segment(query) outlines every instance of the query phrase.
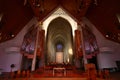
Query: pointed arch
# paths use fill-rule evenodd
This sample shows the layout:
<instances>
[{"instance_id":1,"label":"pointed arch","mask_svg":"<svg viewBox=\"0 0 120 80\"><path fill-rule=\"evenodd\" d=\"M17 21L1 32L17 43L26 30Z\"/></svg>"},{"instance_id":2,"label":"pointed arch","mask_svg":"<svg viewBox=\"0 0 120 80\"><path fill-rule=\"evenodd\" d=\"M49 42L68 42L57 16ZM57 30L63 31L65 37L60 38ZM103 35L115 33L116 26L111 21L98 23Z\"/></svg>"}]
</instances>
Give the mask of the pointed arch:
<instances>
[{"instance_id":1,"label":"pointed arch","mask_svg":"<svg viewBox=\"0 0 120 80\"><path fill-rule=\"evenodd\" d=\"M46 39L47 47L46 45L47 49L47 54L49 58L47 59L48 61L55 62L55 56L56 54L54 53L58 52L56 50L57 45L62 45L62 49L63 47L62 51L64 54L63 53L64 57L64 62L67 61L68 57L69 59L69 55L68 51L70 47L72 49L73 42L72 44L73 40L72 31L72 28L69 22L65 19L61 17L56 17L58 18L53 19L50 23L47 30L47 35Z\"/></svg>"}]
</instances>

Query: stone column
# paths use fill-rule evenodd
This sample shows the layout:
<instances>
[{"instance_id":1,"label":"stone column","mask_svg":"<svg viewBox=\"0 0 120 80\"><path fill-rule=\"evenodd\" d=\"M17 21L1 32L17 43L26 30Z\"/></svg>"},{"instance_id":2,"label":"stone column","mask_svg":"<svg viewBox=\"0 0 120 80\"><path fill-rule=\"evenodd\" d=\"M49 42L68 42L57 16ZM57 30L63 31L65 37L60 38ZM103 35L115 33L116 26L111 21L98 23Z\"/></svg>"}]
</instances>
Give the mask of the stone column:
<instances>
[{"instance_id":1,"label":"stone column","mask_svg":"<svg viewBox=\"0 0 120 80\"><path fill-rule=\"evenodd\" d=\"M40 24L38 24L37 27L37 33L35 45L34 56L33 57L32 64L31 71L34 71L35 70L36 60L37 50L38 44L39 34L39 30L42 25Z\"/></svg>"}]
</instances>

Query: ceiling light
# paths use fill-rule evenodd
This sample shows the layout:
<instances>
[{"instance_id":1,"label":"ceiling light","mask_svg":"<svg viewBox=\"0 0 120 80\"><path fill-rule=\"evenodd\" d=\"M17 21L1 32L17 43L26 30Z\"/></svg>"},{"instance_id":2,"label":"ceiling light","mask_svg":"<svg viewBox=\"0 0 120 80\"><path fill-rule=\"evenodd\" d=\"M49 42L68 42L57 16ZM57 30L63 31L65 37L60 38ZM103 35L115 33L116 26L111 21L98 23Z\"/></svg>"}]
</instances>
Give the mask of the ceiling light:
<instances>
[{"instance_id":1,"label":"ceiling light","mask_svg":"<svg viewBox=\"0 0 120 80\"><path fill-rule=\"evenodd\" d=\"M12 34L11 37L12 37L16 36Z\"/></svg>"},{"instance_id":2,"label":"ceiling light","mask_svg":"<svg viewBox=\"0 0 120 80\"><path fill-rule=\"evenodd\" d=\"M109 37L109 35L106 35L106 37Z\"/></svg>"}]
</instances>

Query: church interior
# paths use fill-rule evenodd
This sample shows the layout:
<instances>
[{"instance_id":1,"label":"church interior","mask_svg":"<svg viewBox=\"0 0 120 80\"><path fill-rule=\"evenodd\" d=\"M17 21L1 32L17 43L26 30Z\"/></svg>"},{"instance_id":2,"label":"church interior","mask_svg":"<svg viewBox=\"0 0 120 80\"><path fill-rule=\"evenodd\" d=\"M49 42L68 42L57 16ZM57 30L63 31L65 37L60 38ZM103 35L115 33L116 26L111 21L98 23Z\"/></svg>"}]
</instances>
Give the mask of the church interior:
<instances>
[{"instance_id":1,"label":"church interior","mask_svg":"<svg viewBox=\"0 0 120 80\"><path fill-rule=\"evenodd\" d=\"M118 77L120 73L120 11L119 0L0 0L0 80L53 80L57 79L60 80L119 80L120 76L118 79L114 77L114 78L110 77L113 75Z\"/></svg>"}]
</instances>

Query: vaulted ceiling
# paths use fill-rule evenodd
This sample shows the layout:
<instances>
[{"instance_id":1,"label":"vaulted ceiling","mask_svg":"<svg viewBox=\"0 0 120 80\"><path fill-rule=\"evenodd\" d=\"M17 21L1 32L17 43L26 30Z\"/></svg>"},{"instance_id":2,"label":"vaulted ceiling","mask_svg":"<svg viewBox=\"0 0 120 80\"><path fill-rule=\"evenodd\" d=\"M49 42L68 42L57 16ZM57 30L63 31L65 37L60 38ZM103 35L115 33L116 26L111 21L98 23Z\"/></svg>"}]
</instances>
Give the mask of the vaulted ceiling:
<instances>
[{"instance_id":1,"label":"vaulted ceiling","mask_svg":"<svg viewBox=\"0 0 120 80\"><path fill-rule=\"evenodd\" d=\"M118 20L116 15L119 14L120 14L120 5L119 7L120 0L0 0L0 42L4 42L5 41L14 38L25 25L26 24L31 20L33 16L37 17L38 21L44 20L44 18L53 12L56 8L60 6L64 9L72 16L74 16L79 24L80 20L81 22L82 17L87 17L95 26L106 38L114 41L120 43L120 24Z\"/></svg>"}]
</instances>

